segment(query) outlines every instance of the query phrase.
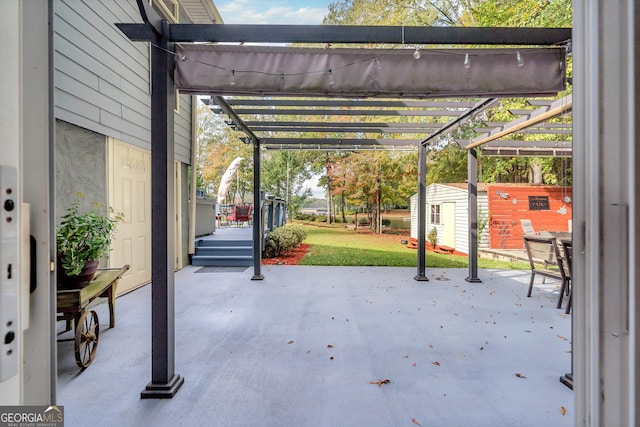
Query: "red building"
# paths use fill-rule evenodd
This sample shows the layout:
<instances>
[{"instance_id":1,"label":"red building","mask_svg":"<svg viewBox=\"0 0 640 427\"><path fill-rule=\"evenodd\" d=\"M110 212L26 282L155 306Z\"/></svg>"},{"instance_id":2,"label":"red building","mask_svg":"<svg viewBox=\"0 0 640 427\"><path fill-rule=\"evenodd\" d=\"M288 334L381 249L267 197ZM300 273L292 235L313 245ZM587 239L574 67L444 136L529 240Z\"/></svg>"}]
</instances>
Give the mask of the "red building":
<instances>
[{"instance_id":1,"label":"red building","mask_svg":"<svg viewBox=\"0 0 640 427\"><path fill-rule=\"evenodd\" d=\"M531 221L535 231L555 231L564 232L571 231L572 207L572 189L568 187L561 187L526 184L487 184L487 189L489 220L490 248L499 249L519 249L523 247L521 219L527 219Z\"/></svg>"}]
</instances>

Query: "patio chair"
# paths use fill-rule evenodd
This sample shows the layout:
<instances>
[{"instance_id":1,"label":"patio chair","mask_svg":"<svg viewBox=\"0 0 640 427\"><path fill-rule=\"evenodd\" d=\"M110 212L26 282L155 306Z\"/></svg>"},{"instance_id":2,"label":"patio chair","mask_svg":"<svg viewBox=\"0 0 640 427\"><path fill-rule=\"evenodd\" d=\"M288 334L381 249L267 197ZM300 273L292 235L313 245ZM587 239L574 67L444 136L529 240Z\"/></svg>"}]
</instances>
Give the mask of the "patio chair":
<instances>
[{"instance_id":1,"label":"patio chair","mask_svg":"<svg viewBox=\"0 0 640 427\"><path fill-rule=\"evenodd\" d=\"M251 225L252 217L252 205L236 205L234 208L233 214L230 216L228 218L231 222L239 226L245 222Z\"/></svg>"},{"instance_id":2,"label":"patio chair","mask_svg":"<svg viewBox=\"0 0 640 427\"><path fill-rule=\"evenodd\" d=\"M535 276L538 275L561 281L561 287L557 307L561 307L564 294L568 289L570 277L567 273L555 237L549 237L525 235L523 238L525 243L525 247L529 261L531 270L531 274L527 296L530 297L532 292Z\"/></svg>"},{"instance_id":3,"label":"patio chair","mask_svg":"<svg viewBox=\"0 0 640 427\"><path fill-rule=\"evenodd\" d=\"M569 314L571 309L572 303L572 295L574 286L572 272L572 241L569 239L560 239L561 245L563 250L564 264L565 268L568 272L569 276L569 280L568 295L567 305L565 309L565 314Z\"/></svg>"},{"instance_id":4,"label":"patio chair","mask_svg":"<svg viewBox=\"0 0 640 427\"><path fill-rule=\"evenodd\" d=\"M535 235L536 233L531 220L527 219L520 219L521 226L523 231L523 235Z\"/></svg>"}]
</instances>

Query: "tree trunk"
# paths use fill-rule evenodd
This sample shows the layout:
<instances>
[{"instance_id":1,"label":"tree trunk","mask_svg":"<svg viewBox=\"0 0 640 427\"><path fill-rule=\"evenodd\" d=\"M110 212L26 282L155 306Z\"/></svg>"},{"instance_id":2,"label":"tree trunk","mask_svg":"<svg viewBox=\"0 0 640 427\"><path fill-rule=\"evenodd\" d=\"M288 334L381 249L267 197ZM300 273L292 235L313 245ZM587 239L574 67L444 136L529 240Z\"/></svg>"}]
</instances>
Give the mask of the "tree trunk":
<instances>
[{"instance_id":1,"label":"tree trunk","mask_svg":"<svg viewBox=\"0 0 640 427\"><path fill-rule=\"evenodd\" d=\"M327 213L327 223L330 224L332 223L332 214L331 193L331 181L327 172L327 195L326 199Z\"/></svg>"},{"instance_id":2,"label":"tree trunk","mask_svg":"<svg viewBox=\"0 0 640 427\"><path fill-rule=\"evenodd\" d=\"M532 162L530 165L531 177L531 182L534 184L543 184L542 168L540 164L536 162Z\"/></svg>"},{"instance_id":3,"label":"tree trunk","mask_svg":"<svg viewBox=\"0 0 640 427\"><path fill-rule=\"evenodd\" d=\"M371 219L375 222L374 227L374 231L379 234L383 233L382 232L381 223L381 194L380 183L378 179L378 187L376 193L376 200L374 216L375 217Z\"/></svg>"}]
</instances>

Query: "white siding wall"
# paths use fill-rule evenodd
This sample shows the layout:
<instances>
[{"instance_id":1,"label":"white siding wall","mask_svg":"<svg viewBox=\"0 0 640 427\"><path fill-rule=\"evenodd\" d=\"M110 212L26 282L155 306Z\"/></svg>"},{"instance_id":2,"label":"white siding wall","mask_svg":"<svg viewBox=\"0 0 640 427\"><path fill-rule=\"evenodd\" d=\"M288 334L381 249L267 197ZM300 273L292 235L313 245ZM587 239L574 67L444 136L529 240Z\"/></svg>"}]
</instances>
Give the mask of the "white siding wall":
<instances>
[{"instance_id":1,"label":"white siding wall","mask_svg":"<svg viewBox=\"0 0 640 427\"><path fill-rule=\"evenodd\" d=\"M455 203L456 210L455 227L455 249L461 251L466 252L468 247L468 240L466 236L462 236L466 233L467 228L466 224L467 218L467 198L466 191L457 188L439 184L431 184L426 188L427 218L426 235L434 228L438 231L438 244L442 244L442 237L444 232L444 228L441 220L439 225L431 223L431 205L441 205L446 202L451 202ZM441 206L441 216L443 212Z\"/></svg>"},{"instance_id":2,"label":"white siding wall","mask_svg":"<svg viewBox=\"0 0 640 427\"><path fill-rule=\"evenodd\" d=\"M410 199L410 219L411 223L410 230L410 237L417 239L418 233L418 194L414 194Z\"/></svg>"},{"instance_id":3,"label":"white siding wall","mask_svg":"<svg viewBox=\"0 0 640 427\"><path fill-rule=\"evenodd\" d=\"M150 149L150 101L149 43L142 42L133 43L114 26L115 22L141 22L135 0L54 0L54 51L55 117L73 124L145 149ZM191 116L191 96L180 96L180 111L176 115L175 130L176 160L190 164Z\"/></svg>"},{"instance_id":4,"label":"white siding wall","mask_svg":"<svg viewBox=\"0 0 640 427\"><path fill-rule=\"evenodd\" d=\"M455 249L462 252L468 253L469 242L468 235L468 195L467 190L443 184L430 184L426 190L427 217L426 224L426 235L434 226L438 233L438 243L441 243L441 238L443 234L443 228L442 224L431 224L431 205L441 205L446 202L455 202ZM418 225L417 210L418 196L416 194L411 197L411 237L417 238L417 229ZM484 216L488 216L488 204L486 192L478 192L478 211ZM479 247L486 247L488 243L488 225L480 236Z\"/></svg>"}]
</instances>

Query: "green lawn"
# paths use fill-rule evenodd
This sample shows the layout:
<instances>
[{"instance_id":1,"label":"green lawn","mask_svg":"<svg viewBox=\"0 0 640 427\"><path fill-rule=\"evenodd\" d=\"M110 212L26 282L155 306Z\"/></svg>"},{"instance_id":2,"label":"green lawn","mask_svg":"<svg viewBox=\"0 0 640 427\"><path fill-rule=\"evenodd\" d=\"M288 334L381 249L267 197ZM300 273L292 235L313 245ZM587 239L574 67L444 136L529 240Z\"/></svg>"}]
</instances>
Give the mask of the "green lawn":
<instances>
[{"instance_id":1,"label":"green lawn","mask_svg":"<svg viewBox=\"0 0 640 427\"><path fill-rule=\"evenodd\" d=\"M334 225L305 223L308 236L304 243L310 244L309 253L301 260L300 265L366 266L400 266L413 267L417 266L417 250L408 248L399 241L406 237L384 234L382 236L371 233L363 233L348 229L341 225ZM444 255L427 252L426 265L433 268L468 268L468 260L467 256ZM514 269L528 269L528 264L484 259L478 259L479 268Z\"/></svg>"}]
</instances>

